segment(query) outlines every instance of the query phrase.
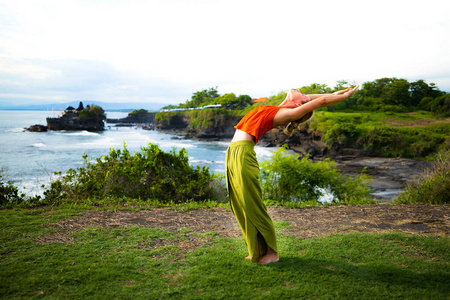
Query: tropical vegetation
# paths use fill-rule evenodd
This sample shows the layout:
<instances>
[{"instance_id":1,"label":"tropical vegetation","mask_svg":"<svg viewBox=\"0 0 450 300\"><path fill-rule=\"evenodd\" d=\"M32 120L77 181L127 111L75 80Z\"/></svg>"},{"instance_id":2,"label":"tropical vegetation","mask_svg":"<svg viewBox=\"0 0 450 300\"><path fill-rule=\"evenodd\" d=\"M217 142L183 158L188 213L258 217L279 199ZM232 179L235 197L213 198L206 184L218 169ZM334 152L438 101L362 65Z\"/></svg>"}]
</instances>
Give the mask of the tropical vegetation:
<instances>
[{"instance_id":1,"label":"tropical vegetation","mask_svg":"<svg viewBox=\"0 0 450 300\"><path fill-rule=\"evenodd\" d=\"M92 118L96 121L106 120L106 116L105 112L102 107L95 105L91 104L93 105L88 105L79 113L79 117L88 117Z\"/></svg>"},{"instance_id":2,"label":"tropical vegetation","mask_svg":"<svg viewBox=\"0 0 450 300\"><path fill-rule=\"evenodd\" d=\"M271 158L260 163L261 169L261 179L264 198L271 203L280 204L287 206L294 206L315 205L327 203L338 204L359 204L372 203L370 180L370 176L363 174L353 177L343 175L340 170L335 167L335 163L329 159L313 163L311 159L307 156L300 158L298 154L288 155L285 147L281 147L275 152Z\"/></svg>"}]
</instances>

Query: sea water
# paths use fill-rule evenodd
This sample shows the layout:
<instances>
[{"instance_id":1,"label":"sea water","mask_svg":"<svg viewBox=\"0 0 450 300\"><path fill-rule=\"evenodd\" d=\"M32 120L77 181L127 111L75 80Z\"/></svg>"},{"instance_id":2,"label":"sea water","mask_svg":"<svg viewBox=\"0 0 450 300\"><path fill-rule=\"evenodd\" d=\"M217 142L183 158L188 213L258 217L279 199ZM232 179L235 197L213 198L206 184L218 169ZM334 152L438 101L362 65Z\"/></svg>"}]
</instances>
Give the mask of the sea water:
<instances>
[{"instance_id":1,"label":"sea water","mask_svg":"<svg viewBox=\"0 0 450 300\"><path fill-rule=\"evenodd\" d=\"M137 127L118 127L113 124L106 124L107 130L100 132L78 131L62 131L30 132L23 129L36 124L46 125L46 117L57 117L57 113L44 111L16 111L0 110L0 167L4 181L11 181L16 186L30 195L41 194L43 190L42 185L48 186L51 181L55 179L54 172L60 172L64 173L69 169L83 166L83 154L87 155L89 160L108 154L111 148L122 149L124 142L128 150L132 153L139 151L150 143L156 144L163 150L168 152L174 149L178 151L183 148L188 152L189 162L192 166L200 165L209 167L210 171L223 173L225 157L228 141L214 142L185 139L157 131L144 130ZM259 161L269 158L275 149L256 146L255 151ZM124 118L128 113L120 112L106 112L108 118Z\"/></svg>"}]
</instances>

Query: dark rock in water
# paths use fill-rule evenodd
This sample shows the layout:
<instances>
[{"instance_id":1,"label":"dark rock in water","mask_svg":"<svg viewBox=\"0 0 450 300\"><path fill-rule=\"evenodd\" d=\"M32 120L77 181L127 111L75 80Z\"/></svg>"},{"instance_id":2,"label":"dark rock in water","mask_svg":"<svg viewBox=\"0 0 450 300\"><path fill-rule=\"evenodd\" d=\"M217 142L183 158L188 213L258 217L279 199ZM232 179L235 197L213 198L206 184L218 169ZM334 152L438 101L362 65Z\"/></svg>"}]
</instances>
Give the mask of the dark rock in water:
<instances>
[{"instance_id":1,"label":"dark rock in water","mask_svg":"<svg viewBox=\"0 0 450 300\"><path fill-rule=\"evenodd\" d=\"M86 117L79 117L74 114L72 116L66 117L70 114L66 114L62 117L58 118L47 118L47 124L49 130L62 130L73 131L77 130L98 131L104 131L104 124L103 120L95 120L94 118Z\"/></svg>"},{"instance_id":2,"label":"dark rock in water","mask_svg":"<svg viewBox=\"0 0 450 300\"><path fill-rule=\"evenodd\" d=\"M48 127L43 125L35 124L37 125L32 125L28 128L25 129L29 131L32 132L46 132L48 129Z\"/></svg>"}]
</instances>

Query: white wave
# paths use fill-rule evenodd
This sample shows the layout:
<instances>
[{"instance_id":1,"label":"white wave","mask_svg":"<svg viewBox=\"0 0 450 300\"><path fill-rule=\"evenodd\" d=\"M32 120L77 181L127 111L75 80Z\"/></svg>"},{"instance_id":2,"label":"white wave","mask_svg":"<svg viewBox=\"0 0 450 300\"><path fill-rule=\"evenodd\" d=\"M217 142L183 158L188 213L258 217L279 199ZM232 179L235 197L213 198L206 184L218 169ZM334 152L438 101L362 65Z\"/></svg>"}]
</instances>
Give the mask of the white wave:
<instances>
[{"instance_id":1,"label":"white wave","mask_svg":"<svg viewBox=\"0 0 450 300\"><path fill-rule=\"evenodd\" d=\"M256 154L258 158L270 158L273 154L274 150L275 152L277 148L265 148L257 146L257 147L254 148Z\"/></svg>"},{"instance_id":2,"label":"white wave","mask_svg":"<svg viewBox=\"0 0 450 300\"><path fill-rule=\"evenodd\" d=\"M331 192L329 188L325 188L317 187L316 185L315 189L320 191L323 194L319 197L318 202L323 203L333 203L331 202L335 199L335 195Z\"/></svg>"},{"instance_id":3,"label":"white wave","mask_svg":"<svg viewBox=\"0 0 450 300\"><path fill-rule=\"evenodd\" d=\"M404 189L387 189L383 191L379 191L372 193L372 195L377 197L384 198L388 198L390 199L395 197L399 195L403 190Z\"/></svg>"},{"instance_id":4,"label":"white wave","mask_svg":"<svg viewBox=\"0 0 450 300\"><path fill-rule=\"evenodd\" d=\"M78 144L78 146L83 147L87 147L96 149L99 148L104 148L121 146L123 142L119 142L112 138L104 138L90 142L87 142Z\"/></svg>"},{"instance_id":5,"label":"white wave","mask_svg":"<svg viewBox=\"0 0 450 300\"><path fill-rule=\"evenodd\" d=\"M47 145L43 143L36 143L31 145L34 147L39 148L47 147Z\"/></svg>"},{"instance_id":6,"label":"white wave","mask_svg":"<svg viewBox=\"0 0 450 300\"><path fill-rule=\"evenodd\" d=\"M183 148L195 148L196 146L192 144L188 143L184 143L167 141L161 142L160 141L155 143L162 147L171 149L173 148L177 148L175 149L179 150Z\"/></svg>"},{"instance_id":7,"label":"white wave","mask_svg":"<svg viewBox=\"0 0 450 300\"><path fill-rule=\"evenodd\" d=\"M13 133L17 133L22 132L26 129L23 128L9 128L11 129L6 129L5 132L9 133L9 132Z\"/></svg>"},{"instance_id":8,"label":"white wave","mask_svg":"<svg viewBox=\"0 0 450 300\"><path fill-rule=\"evenodd\" d=\"M99 135L99 133L86 131L84 130L85 131L75 132L70 132L69 134L73 136L95 136Z\"/></svg>"},{"instance_id":9,"label":"white wave","mask_svg":"<svg viewBox=\"0 0 450 300\"><path fill-rule=\"evenodd\" d=\"M189 157L189 162L190 164L201 165L221 164L223 164L226 162L224 161L219 161L221 160L216 161L208 160L194 159L193 157Z\"/></svg>"}]
</instances>

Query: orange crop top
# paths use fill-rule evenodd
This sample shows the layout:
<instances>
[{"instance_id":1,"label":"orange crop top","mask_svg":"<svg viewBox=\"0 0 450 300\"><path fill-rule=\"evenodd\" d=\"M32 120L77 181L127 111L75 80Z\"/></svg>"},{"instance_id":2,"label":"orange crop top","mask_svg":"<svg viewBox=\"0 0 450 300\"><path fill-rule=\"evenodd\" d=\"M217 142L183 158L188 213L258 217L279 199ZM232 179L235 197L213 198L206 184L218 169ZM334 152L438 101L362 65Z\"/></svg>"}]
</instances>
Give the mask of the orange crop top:
<instances>
[{"instance_id":1,"label":"orange crop top","mask_svg":"<svg viewBox=\"0 0 450 300\"><path fill-rule=\"evenodd\" d=\"M252 110L244 116L234 128L245 132L255 137L255 145L258 141L265 133L273 128L273 120L275 116L281 107L277 106L261 106Z\"/></svg>"}]
</instances>

